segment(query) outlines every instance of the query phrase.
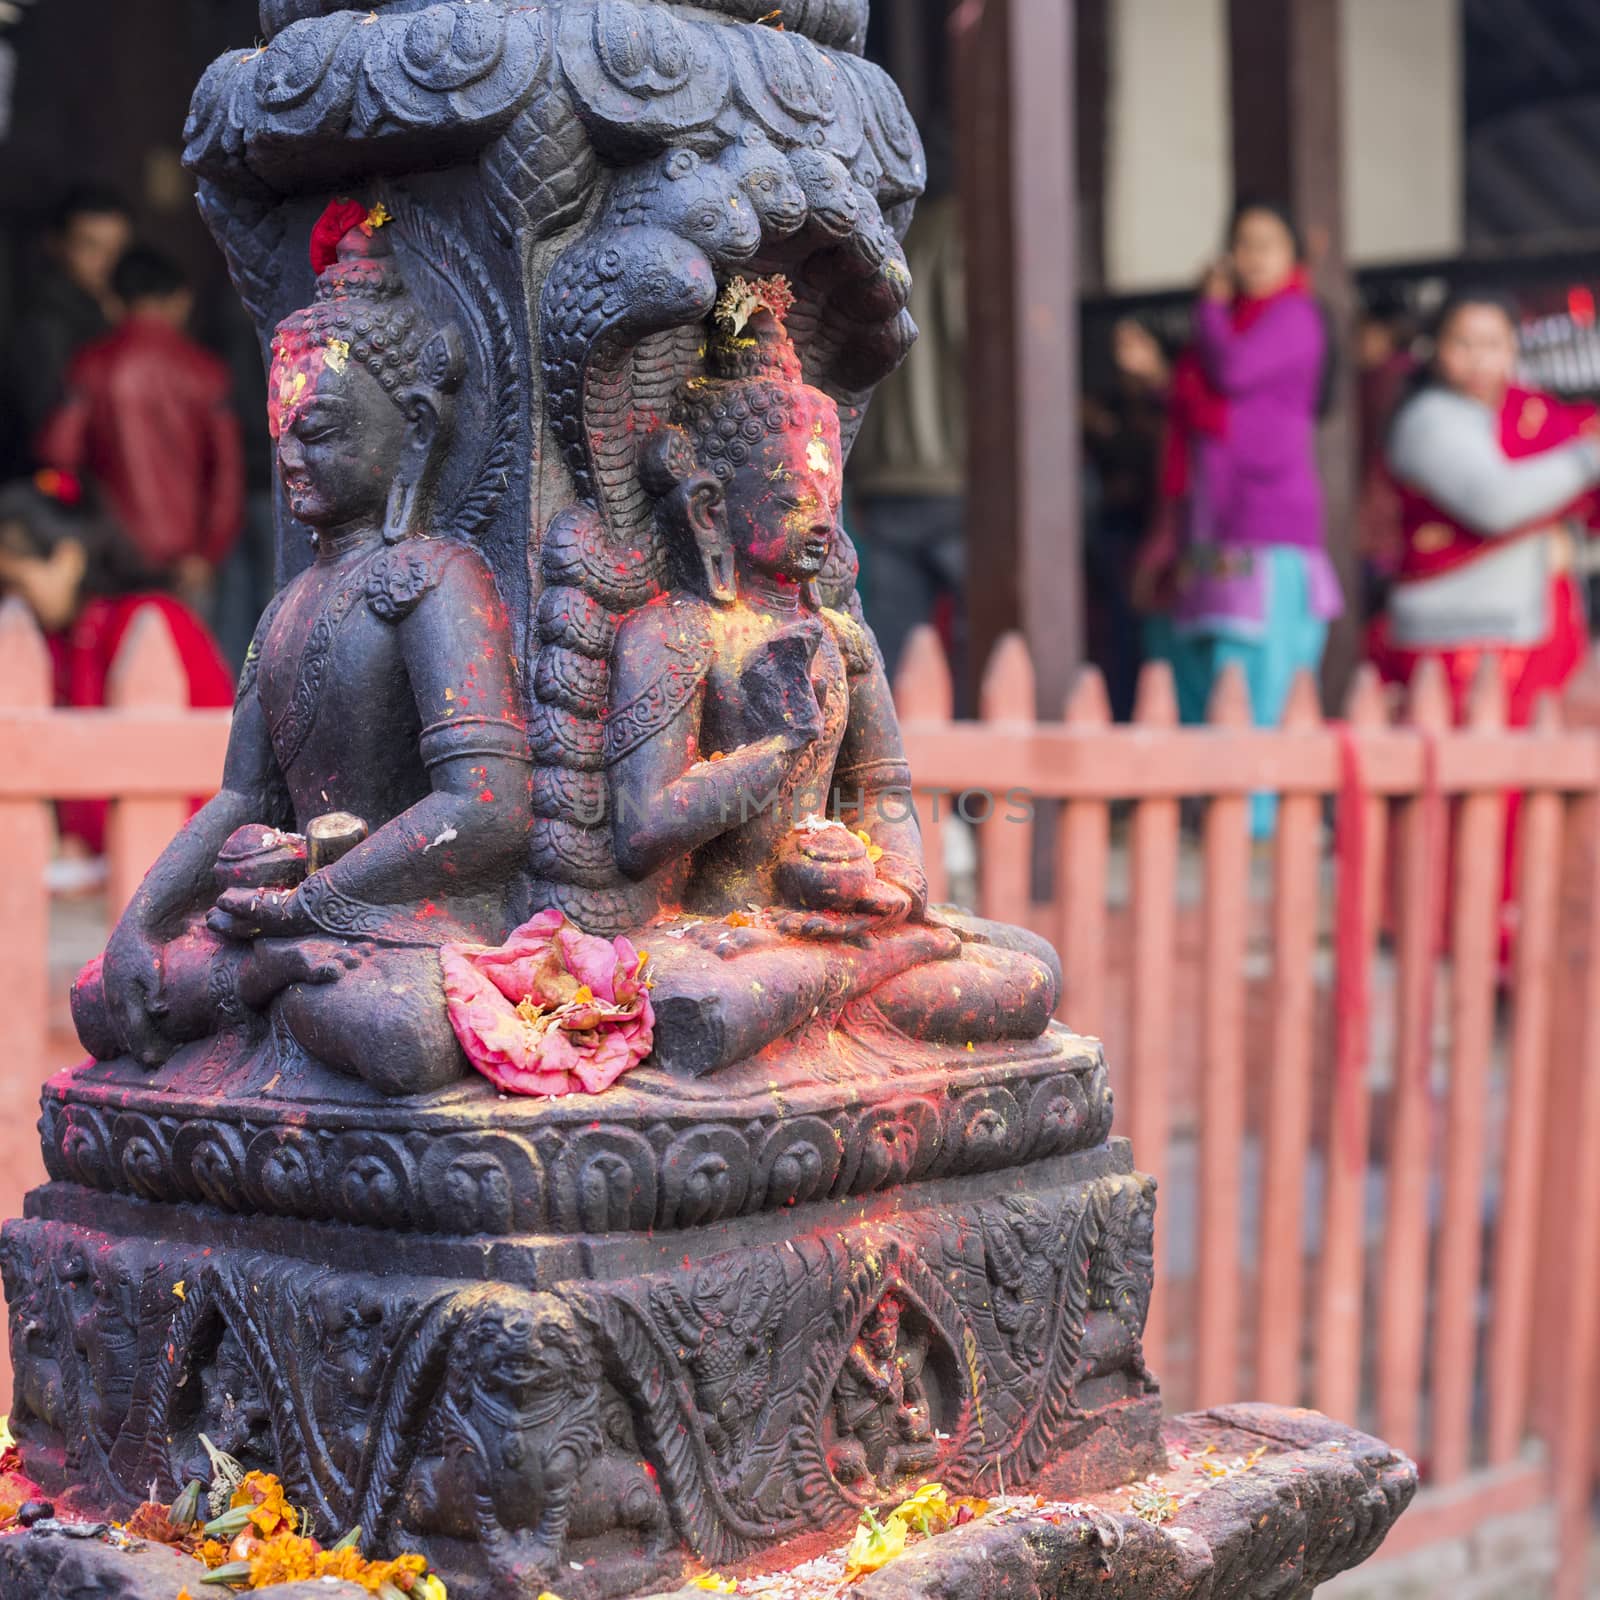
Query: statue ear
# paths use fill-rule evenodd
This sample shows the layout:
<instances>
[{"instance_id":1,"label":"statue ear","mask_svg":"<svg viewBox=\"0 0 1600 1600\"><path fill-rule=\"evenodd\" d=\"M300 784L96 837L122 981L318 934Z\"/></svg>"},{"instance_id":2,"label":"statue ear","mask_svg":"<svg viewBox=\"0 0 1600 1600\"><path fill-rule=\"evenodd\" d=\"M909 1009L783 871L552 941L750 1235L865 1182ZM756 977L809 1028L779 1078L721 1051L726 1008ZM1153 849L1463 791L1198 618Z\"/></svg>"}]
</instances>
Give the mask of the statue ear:
<instances>
[{"instance_id":1,"label":"statue ear","mask_svg":"<svg viewBox=\"0 0 1600 1600\"><path fill-rule=\"evenodd\" d=\"M401 391L396 398L406 418L407 426L403 454L389 494L383 535L388 543L397 542L415 531L420 508L425 477L445 428L442 398L435 389L417 387Z\"/></svg>"},{"instance_id":2,"label":"statue ear","mask_svg":"<svg viewBox=\"0 0 1600 1600\"><path fill-rule=\"evenodd\" d=\"M703 569L709 598L717 605L732 605L737 596L733 551L727 535L726 501L722 484L715 474L706 470L699 470L681 484L671 497L677 511L693 538Z\"/></svg>"},{"instance_id":3,"label":"statue ear","mask_svg":"<svg viewBox=\"0 0 1600 1600\"><path fill-rule=\"evenodd\" d=\"M418 386L401 391L396 398L407 420L406 453L408 471L415 462L415 471L419 474L439 442L445 426L445 400L438 389Z\"/></svg>"},{"instance_id":4,"label":"statue ear","mask_svg":"<svg viewBox=\"0 0 1600 1600\"><path fill-rule=\"evenodd\" d=\"M685 542L691 541L702 568L709 597L719 605L731 605L736 597L733 554L727 539L725 497L722 483L714 473L700 466L687 432L676 426L657 427L642 444L639 455L640 479L647 491L658 499L661 518Z\"/></svg>"}]
</instances>

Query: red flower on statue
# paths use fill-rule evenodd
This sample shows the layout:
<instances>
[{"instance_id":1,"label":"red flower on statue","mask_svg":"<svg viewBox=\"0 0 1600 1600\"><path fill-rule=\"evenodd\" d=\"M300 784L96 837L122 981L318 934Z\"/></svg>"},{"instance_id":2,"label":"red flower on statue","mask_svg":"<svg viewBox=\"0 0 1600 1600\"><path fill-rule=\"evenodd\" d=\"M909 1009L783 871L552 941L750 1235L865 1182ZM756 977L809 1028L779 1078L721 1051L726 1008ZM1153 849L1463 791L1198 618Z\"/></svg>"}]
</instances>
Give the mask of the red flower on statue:
<instances>
[{"instance_id":1,"label":"red flower on statue","mask_svg":"<svg viewBox=\"0 0 1600 1600\"><path fill-rule=\"evenodd\" d=\"M516 930L501 947L446 943L440 950L450 1021L468 1059L503 1092L555 1097L574 1092L599 1093L647 1056L652 1048L654 1019L645 972L649 959L624 938L609 940L583 933L558 910L544 911Z\"/></svg>"},{"instance_id":2,"label":"red flower on statue","mask_svg":"<svg viewBox=\"0 0 1600 1600\"><path fill-rule=\"evenodd\" d=\"M338 248L341 241L350 230L364 222L368 215L368 208L359 201L340 198L331 202L313 226L310 238L310 259L313 271L319 275L338 259Z\"/></svg>"}]
</instances>

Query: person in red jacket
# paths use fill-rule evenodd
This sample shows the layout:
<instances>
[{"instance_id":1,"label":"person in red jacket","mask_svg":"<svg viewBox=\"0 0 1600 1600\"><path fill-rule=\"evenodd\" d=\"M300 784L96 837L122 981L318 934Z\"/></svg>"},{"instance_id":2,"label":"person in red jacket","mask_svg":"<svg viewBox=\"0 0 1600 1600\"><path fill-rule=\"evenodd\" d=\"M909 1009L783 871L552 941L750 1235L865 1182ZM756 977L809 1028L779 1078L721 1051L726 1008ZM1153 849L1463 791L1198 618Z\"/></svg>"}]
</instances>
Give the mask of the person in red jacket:
<instances>
[{"instance_id":1,"label":"person in red jacket","mask_svg":"<svg viewBox=\"0 0 1600 1600\"><path fill-rule=\"evenodd\" d=\"M88 504L83 487L72 475L45 468L31 478L0 486L0 595L22 599L45 635L53 666L55 705L92 709L104 706L111 668L132 624L139 616L155 611L168 626L183 671L190 707L223 708L233 704L233 679L212 636L196 614L162 587L162 578L146 570L118 528ZM102 800L61 801L57 809L60 832L79 854L100 855L104 845L106 802Z\"/></svg>"},{"instance_id":2,"label":"person in red jacket","mask_svg":"<svg viewBox=\"0 0 1600 1600\"><path fill-rule=\"evenodd\" d=\"M239 425L230 403L231 379L227 367L184 332L193 297L178 267L156 252L137 247L121 259L112 282L128 311L124 323L80 352L68 372L66 400L45 427L37 446L39 459L49 466L93 479L103 491L120 524L150 571L169 575L186 600L205 607L215 569L237 538L243 523L243 469Z\"/></svg>"}]
</instances>

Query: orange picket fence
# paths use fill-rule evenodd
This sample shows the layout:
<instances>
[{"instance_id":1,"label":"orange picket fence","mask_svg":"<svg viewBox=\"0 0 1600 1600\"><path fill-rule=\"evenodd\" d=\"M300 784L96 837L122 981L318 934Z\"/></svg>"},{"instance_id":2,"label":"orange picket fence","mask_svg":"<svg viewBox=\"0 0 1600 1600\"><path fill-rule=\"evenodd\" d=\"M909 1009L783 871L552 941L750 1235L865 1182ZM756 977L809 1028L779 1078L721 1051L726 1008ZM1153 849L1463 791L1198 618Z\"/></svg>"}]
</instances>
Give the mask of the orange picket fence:
<instances>
[{"instance_id":1,"label":"orange picket fence","mask_svg":"<svg viewBox=\"0 0 1600 1600\"><path fill-rule=\"evenodd\" d=\"M931 632L912 642L896 686L935 894L948 893L953 830L972 827L977 910L1048 935L1064 956L1063 1019L1107 1041L1122 1132L1161 1184L1157 1291L1145 1348L1174 1409L1252 1398L1314 1406L1377 1432L1422 1461L1427 1488L1385 1549L1396 1555L1458 1536L1484 1518L1551 1505L1559 1513L1563 1553L1557 1600L1578 1600L1589 1536L1600 1391L1600 735L1545 706L1535 730L1505 730L1497 678L1479 682L1464 726L1452 728L1446 684L1425 673L1398 710L1372 678L1358 677L1341 721L1324 721L1309 680L1298 685L1281 729L1252 728L1242 682L1222 680L1206 728L1179 728L1170 676L1147 667L1132 724L1112 725L1099 678L1086 672L1058 720L1037 718L1031 664L1019 639L1003 641L989 666L977 721L954 721L949 671ZM52 800L110 795L108 914L122 904L186 810L183 797L215 787L228 716L184 710L176 655L159 618L134 627L114 673L110 710L52 711L45 645L21 609L0 608L0 942L8 977L0 1209L11 1215L40 1172L32 1133L39 1082L61 1058L62 973L50 974ZM1503 971L1499 938L1507 791L1517 791L1513 955ZM1250 795L1280 795L1274 838L1251 841Z\"/></svg>"}]
</instances>

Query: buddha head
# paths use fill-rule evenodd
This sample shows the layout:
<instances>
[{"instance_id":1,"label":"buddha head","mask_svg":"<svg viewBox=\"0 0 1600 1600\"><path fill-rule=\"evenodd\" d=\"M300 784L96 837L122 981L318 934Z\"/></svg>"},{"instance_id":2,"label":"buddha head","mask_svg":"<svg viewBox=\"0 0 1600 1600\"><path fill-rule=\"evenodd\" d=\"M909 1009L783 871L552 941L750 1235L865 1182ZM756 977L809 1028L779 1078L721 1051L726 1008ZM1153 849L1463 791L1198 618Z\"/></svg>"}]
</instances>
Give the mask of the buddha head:
<instances>
[{"instance_id":1,"label":"buddha head","mask_svg":"<svg viewBox=\"0 0 1600 1600\"><path fill-rule=\"evenodd\" d=\"M753 576L801 588L815 605L814 585L832 549L842 494L842 450L837 406L827 395L803 382L798 354L784 324L793 296L782 277L751 283L736 277L719 298L707 347L707 375L691 380L680 393L670 428L658 431L645 452L645 482L663 501L664 517L713 603L732 604L739 579Z\"/></svg>"},{"instance_id":2,"label":"buddha head","mask_svg":"<svg viewBox=\"0 0 1600 1600\"><path fill-rule=\"evenodd\" d=\"M357 202L334 201L312 232L312 264L318 275L314 302L281 322L274 335L269 383L269 428L276 442L278 468L292 514L320 539L380 527L391 542L413 531L450 427L452 399L465 373L461 342L454 327L432 327L402 280L393 253L388 214L381 205L368 209Z\"/></svg>"}]
</instances>

